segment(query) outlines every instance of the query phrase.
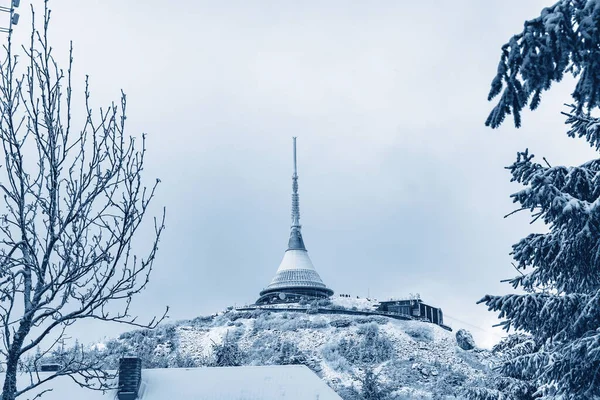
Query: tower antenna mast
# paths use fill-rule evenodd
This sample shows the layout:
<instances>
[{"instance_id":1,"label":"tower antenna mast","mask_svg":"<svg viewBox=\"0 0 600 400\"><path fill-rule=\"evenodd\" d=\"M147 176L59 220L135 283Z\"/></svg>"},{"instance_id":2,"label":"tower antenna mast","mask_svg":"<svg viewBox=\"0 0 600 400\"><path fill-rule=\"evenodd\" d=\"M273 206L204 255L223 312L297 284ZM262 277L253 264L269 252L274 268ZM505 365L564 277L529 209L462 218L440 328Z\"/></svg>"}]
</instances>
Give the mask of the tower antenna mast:
<instances>
[{"instance_id":1,"label":"tower antenna mast","mask_svg":"<svg viewBox=\"0 0 600 400\"><path fill-rule=\"evenodd\" d=\"M321 298L327 298L333 295L333 291L325 285L314 267L304 244L301 231L299 205L296 137L293 137L293 148L292 205L291 214L292 220L287 250L275 275L268 287L262 290L256 304L271 304L275 302L295 302L304 297L316 299Z\"/></svg>"},{"instance_id":2,"label":"tower antenna mast","mask_svg":"<svg viewBox=\"0 0 600 400\"><path fill-rule=\"evenodd\" d=\"M297 137L293 137L293 154L294 172L294 176L297 177L297 165L296 146L296 141Z\"/></svg>"},{"instance_id":3,"label":"tower antenna mast","mask_svg":"<svg viewBox=\"0 0 600 400\"><path fill-rule=\"evenodd\" d=\"M300 222L299 200L298 189L297 161L296 144L296 137L293 137L293 157L294 171L292 179L293 181L292 206L292 224L291 229L299 231L301 227Z\"/></svg>"}]
</instances>

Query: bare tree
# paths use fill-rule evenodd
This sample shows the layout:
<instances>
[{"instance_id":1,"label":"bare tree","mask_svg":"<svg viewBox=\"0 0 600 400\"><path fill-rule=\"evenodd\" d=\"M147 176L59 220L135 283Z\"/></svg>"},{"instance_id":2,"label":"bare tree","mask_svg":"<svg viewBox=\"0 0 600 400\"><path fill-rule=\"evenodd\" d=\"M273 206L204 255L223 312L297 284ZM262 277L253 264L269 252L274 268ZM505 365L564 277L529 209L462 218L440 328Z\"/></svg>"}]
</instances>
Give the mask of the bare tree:
<instances>
[{"instance_id":1,"label":"bare tree","mask_svg":"<svg viewBox=\"0 0 600 400\"><path fill-rule=\"evenodd\" d=\"M87 387L103 388L109 375L102 368L102 362L78 350L65 353L59 370L50 374L37 374L37 362L63 342L68 327L82 319L95 319L153 328L166 316L166 312L148 323L138 323L129 311L132 297L146 287L164 225L164 208L160 219L154 218L154 235L147 254L138 258L132 251L132 239L140 227L159 181L146 188L141 179L145 154L145 136L139 143L125 133L126 97L122 92L120 102L93 113L87 77L85 83L84 125L75 131L72 121L72 44L66 73L57 65L47 38L51 14L46 0L44 4L43 28L36 28L34 9L30 43L22 48L24 62L18 65L9 34L5 60L0 65L0 143L3 154L0 187L4 200L0 207L0 348L6 374L1 399L11 400L59 376L67 375ZM21 387L16 384L21 361L26 357L34 361L28 365L29 375Z\"/></svg>"}]
</instances>

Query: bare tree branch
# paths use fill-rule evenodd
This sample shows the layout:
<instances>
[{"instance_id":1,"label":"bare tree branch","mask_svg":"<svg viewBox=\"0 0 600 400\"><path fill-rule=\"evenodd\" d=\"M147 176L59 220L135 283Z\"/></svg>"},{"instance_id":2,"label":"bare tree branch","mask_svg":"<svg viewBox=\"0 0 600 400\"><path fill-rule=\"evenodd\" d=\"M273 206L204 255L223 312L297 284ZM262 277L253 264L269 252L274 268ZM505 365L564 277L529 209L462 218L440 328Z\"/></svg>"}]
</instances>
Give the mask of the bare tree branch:
<instances>
[{"instance_id":1,"label":"bare tree branch","mask_svg":"<svg viewBox=\"0 0 600 400\"><path fill-rule=\"evenodd\" d=\"M32 6L32 31L28 46L21 49L27 61L23 75L17 72L17 55L13 52L10 34L6 48L6 59L0 63L0 148L4 157L0 177L0 191L4 200L0 218L0 351L7 372L0 399L11 400L57 377L68 376L83 386L105 391L112 383L112 376L102 369L104 364L99 356L91 357L81 349L63 350L68 327L82 319L102 320L152 329L165 318L167 311L143 324L129 312L133 297L147 287L165 222L165 209L154 221L154 237L146 254L142 258L134 253L132 242L148 211L160 180L147 187L142 180L146 149L146 138L143 134L140 142L125 133L127 98L122 92L120 100L94 113L90 98L89 77L85 81L85 122L76 135L72 131L72 78L73 48L70 44L68 69L63 71L54 58L49 40L50 10L45 0L42 28L37 30L35 11ZM60 369L53 373L39 374L39 363L48 355L59 356ZM22 387L17 387L18 370L28 374L30 380Z\"/></svg>"}]
</instances>

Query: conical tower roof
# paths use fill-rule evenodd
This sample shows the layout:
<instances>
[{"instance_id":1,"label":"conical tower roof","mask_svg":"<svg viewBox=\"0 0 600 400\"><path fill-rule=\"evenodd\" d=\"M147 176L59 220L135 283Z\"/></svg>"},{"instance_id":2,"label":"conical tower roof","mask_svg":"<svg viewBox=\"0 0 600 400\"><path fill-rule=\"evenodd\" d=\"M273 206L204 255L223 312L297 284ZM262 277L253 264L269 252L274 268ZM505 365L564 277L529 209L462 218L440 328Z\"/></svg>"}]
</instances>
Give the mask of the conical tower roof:
<instances>
[{"instance_id":1,"label":"conical tower roof","mask_svg":"<svg viewBox=\"0 0 600 400\"><path fill-rule=\"evenodd\" d=\"M296 156L296 136L293 141L294 171L292 178L293 183L292 198L292 221L287 249L272 281L260 294L261 296L257 302L273 301L278 298L282 300L301 296L314 297L330 297L334 292L325 285L313 265L305 246L301 231L299 206L298 183Z\"/></svg>"}]
</instances>

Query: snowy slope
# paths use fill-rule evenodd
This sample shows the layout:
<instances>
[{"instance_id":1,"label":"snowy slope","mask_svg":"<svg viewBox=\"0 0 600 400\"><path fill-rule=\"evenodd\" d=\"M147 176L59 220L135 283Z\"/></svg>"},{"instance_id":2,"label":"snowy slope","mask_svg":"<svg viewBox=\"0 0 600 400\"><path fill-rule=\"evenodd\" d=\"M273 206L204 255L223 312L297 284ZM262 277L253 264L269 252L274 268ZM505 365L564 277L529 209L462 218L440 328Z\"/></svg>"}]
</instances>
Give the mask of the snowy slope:
<instances>
[{"instance_id":1,"label":"snowy slope","mask_svg":"<svg viewBox=\"0 0 600 400\"><path fill-rule=\"evenodd\" d=\"M239 348L239 363L245 365L306 364L345 399L354 399L354 393L361 388L361 378L367 368L378 374L380 383L399 399L420 399L451 395L460 397L461 388L485 377L492 359L487 351L464 351L457 346L454 334L433 324L417 321L402 321L380 316L309 314L305 312L260 310L244 311L229 310L215 316L180 322L157 330L132 332L106 344L106 350L117 355L125 352L141 355L147 367L163 367L215 365L215 347L227 340ZM361 305L366 309L371 305L365 303Z\"/></svg>"}]
</instances>

